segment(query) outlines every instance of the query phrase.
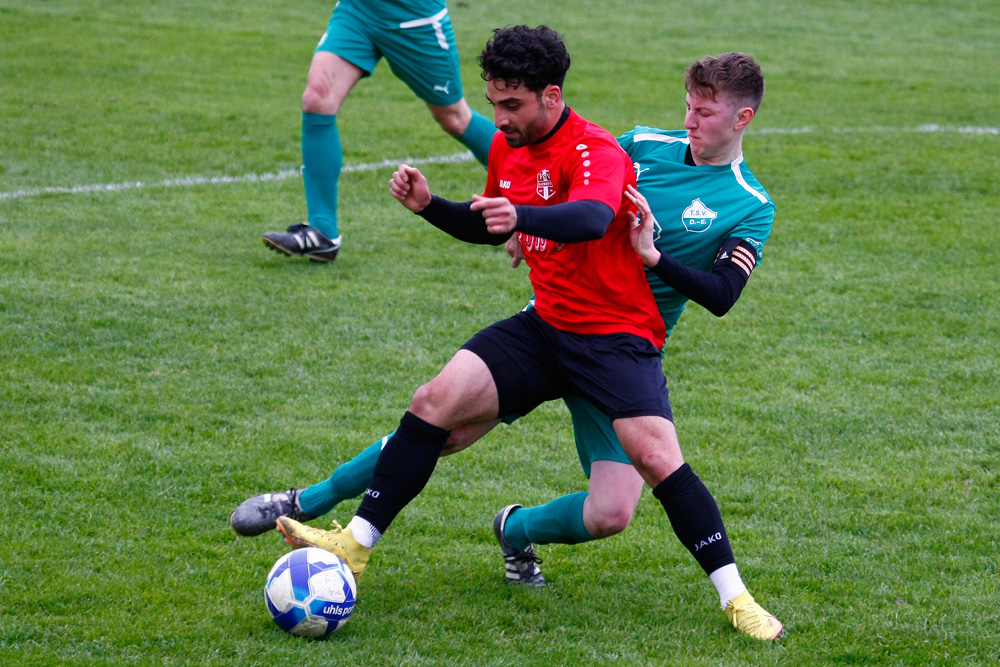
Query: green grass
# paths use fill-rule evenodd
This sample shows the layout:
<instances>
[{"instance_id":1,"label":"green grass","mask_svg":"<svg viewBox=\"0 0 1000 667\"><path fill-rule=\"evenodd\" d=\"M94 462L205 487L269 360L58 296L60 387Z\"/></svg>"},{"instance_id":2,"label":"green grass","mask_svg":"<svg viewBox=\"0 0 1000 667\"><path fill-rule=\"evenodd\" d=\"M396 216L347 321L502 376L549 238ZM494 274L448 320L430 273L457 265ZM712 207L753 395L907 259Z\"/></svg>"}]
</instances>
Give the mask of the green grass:
<instances>
[{"instance_id":1,"label":"green grass","mask_svg":"<svg viewBox=\"0 0 1000 667\"><path fill-rule=\"evenodd\" d=\"M501 250L458 245L403 210L386 192L391 168L353 170L342 177L343 254L332 267L288 259L264 250L259 234L305 217L300 179L165 187L166 180L279 173L300 166L298 103L309 59L332 3L39 1L0 0L0 530L0 665L656 665L993 665L1000 659L1000 372L1000 231L1000 119L996 107L999 6L983 2L698 2L451 3L470 103L488 114L474 59L492 26L548 23L565 34L574 60L565 91L571 106L617 133L639 124L679 127L683 119L682 69L695 58L727 50L748 50L763 64L769 90L745 146L748 162L777 202L777 221L763 262L734 312L720 320L692 306L669 343L665 366L684 452L721 504L745 579L790 632L777 646L757 645L726 628L711 587L668 528L657 502L645 495L628 532L590 545L541 547L550 588L531 592L505 587L489 520L507 502L537 503L584 488L564 408L553 403L441 464L426 490L393 525L362 585L356 615L337 637L317 643L286 636L271 623L262 604L263 576L286 547L275 535L240 540L228 529L228 513L248 495L316 480L396 424L410 397L474 331L521 308L529 292L524 270L511 271ZM349 98L339 121L349 166L460 152L384 65ZM423 167L437 192L461 200L482 188L482 169L468 162ZM141 182L147 186L107 192L39 193L48 188ZM333 513L343 521L355 508L348 502Z\"/></svg>"}]
</instances>

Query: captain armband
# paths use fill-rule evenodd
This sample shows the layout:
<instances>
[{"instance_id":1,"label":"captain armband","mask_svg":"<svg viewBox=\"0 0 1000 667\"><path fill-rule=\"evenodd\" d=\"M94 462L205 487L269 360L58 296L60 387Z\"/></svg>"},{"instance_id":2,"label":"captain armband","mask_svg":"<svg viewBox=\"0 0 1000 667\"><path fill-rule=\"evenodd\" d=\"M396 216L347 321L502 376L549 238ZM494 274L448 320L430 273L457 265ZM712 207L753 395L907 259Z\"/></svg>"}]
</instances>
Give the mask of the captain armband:
<instances>
[{"instance_id":1,"label":"captain armband","mask_svg":"<svg viewBox=\"0 0 1000 667\"><path fill-rule=\"evenodd\" d=\"M726 268L736 268L741 275L744 286L756 265L758 256L756 249L743 239L729 238L723 244L713 265L713 272Z\"/></svg>"}]
</instances>

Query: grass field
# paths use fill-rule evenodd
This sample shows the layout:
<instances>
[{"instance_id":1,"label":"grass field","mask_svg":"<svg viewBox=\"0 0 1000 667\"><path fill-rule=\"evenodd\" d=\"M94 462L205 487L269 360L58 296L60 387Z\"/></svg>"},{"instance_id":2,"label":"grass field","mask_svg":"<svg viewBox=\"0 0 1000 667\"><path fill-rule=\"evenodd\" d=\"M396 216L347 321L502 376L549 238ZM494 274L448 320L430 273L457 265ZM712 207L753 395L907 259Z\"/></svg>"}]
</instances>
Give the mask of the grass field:
<instances>
[{"instance_id":1,"label":"grass field","mask_svg":"<svg viewBox=\"0 0 1000 667\"><path fill-rule=\"evenodd\" d=\"M729 50L749 51L763 64L769 90L744 146L749 164L778 204L766 257L734 311L720 320L692 306L668 345L665 366L684 454L717 497L750 590L787 625L788 636L776 645L760 645L728 629L711 586L668 528L658 503L647 493L626 533L588 545L541 547L549 588L536 592L507 587L489 521L509 502L532 504L585 488L562 405L548 405L441 465L425 491L393 525L362 584L354 619L333 639L314 643L283 634L270 620L261 601L264 576L286 547L276 535L238 539L227 526L230 511L248 495L310 483L395 426L412 395L474 331L521 308L529 293L525 270L511 271L501 250L459 245L407 213L388 195L386 183L397 161L418 158L438 194L464 200L482 188L483 172L475 162L447 162L464 149L444 135L384 65L358 87L339 115L348 171L341 180L342 253L334 265L318 265L266 252L259 235L303 219L299 101L309 58L333 6L329 2L0 0L0 665L789 665L992 665L1000 662L1000 253L999 4L977 0L884 1L524 2L451 4L470 102L488 114L474 59L493 26L547 23L564 33L573 59L565 94L572 107L618 134L638 124L678 128L683 120L682 70L697 57ZM346 521L356 506L346 502L332 516Z\"/></svg>"}]
</instances>

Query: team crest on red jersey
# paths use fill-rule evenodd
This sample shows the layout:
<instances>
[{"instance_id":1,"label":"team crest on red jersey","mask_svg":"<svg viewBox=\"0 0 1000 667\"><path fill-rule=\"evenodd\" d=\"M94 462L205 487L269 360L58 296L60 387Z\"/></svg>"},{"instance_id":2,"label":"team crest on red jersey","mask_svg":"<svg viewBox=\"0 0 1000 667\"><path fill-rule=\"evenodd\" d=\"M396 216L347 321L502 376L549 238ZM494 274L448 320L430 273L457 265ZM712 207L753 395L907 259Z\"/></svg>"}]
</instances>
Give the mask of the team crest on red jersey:
<instances>
[{"instance_id":1,"label":"team crest on red jersey","mask_svg":"<svg viewBox=\"0 0 1000 667\"><path fill-rule=\"evenodd\" d=\"M547 200L556 194L555 187L548 169L544 169L539 172L536 178L536 193L545 200Z\"/></svg>"},{"instance_id":2,"label":"team crest on red jersey","mask_svg":"<svg viewBox=\"0 0 1000 667\"><path fill-rule=\"evenodd\" d=\"M529 234L525 234L521 232L516 232L524 253L545 253L551 248L553 252L559 252L565 248L565 243L560 243L554 244L549 240Z\"/></svg>"}]
</instances>

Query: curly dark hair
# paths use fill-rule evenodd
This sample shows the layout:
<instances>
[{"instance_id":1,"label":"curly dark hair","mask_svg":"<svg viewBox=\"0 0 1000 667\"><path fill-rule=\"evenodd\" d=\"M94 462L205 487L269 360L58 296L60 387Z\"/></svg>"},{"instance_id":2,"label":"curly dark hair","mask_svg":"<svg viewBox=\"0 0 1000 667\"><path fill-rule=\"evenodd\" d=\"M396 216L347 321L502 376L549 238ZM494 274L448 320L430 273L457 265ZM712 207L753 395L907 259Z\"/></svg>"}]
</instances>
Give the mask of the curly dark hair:
<instances>
[{"instance_id":1,"label":"curly dark hair","mask_svg":"<svg viewBox=\"0 0 1000 667\"><path fill-rule=\"evenodd\" d=\"M570 58L560 35L544 24L536 28L520 25L495 29L485 48L478 58L484 80L496 79L516 88L523 84L528 90L539 93L551 84L561 88L570 65Z\"/></svg>"}]
</instances>

